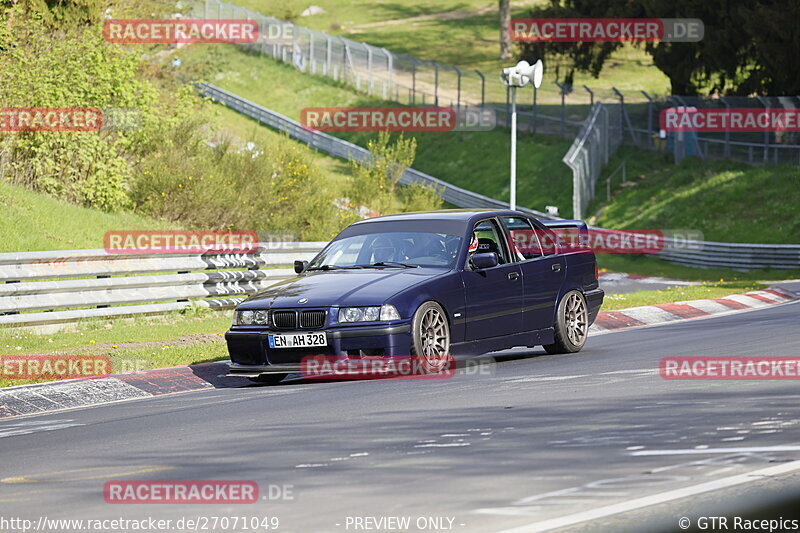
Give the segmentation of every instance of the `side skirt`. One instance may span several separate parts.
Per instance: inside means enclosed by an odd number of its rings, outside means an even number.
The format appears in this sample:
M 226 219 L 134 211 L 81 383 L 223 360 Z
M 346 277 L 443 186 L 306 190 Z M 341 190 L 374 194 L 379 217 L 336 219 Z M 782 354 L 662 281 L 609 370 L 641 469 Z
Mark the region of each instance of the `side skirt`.
M 551 344 L 554 342 L 554 328 L 547 328 L 514 334 L 451 344 L 450 351 L 452 355 L 459 356 L 481 355 L 490 352 L 513 348 L 521 346 L 524 347 Z

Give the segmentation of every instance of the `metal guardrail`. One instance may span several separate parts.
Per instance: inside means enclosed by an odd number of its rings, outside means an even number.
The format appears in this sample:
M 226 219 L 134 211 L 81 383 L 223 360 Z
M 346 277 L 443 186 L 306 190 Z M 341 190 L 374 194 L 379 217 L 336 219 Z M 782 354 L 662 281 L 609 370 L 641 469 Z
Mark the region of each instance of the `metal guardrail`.
M 291 137 L 313 148 L 335 157 L 360 161 L 370 161 L 371 155 L 367 149 L 326 133 L 309 129 L 298 122 L 272 110 L 259 105 L 213 85 L 205 83 L 195 85 L 201 93 L 255 120 L 276 130 L 286 133 Z M 436 188 L 446 202 L 458 207 L 469 208 L 508 208 L 508 203 L 464 189 L 409 167 L 400 178 L 399 183 L 405 185 L 413 183 L 420 183 Z M 518 209 L 543 219 L 552 219 L 557 218 L 542 212 L 525 208 Z
M 660 259 L 687 266 L 703 268 L 725 268 L 743 271 L 758 269 L 774 269 L 778 270 L 795 269 L 800 269 L 800 245 L 757 244 L 753 243 L 728 243 L 708 241 L 691 241 L 674 242 L 670 239 L 665 239 L 666 246 L 664 252 L 654 255 Z
M 705 268 L 729 268 L 743 270 L 771 268 L 776 269 L 800 269 L 800 245 L 775 245 L 674 240 L 665 238 L 665 251 L 654 255 L 660 259 L 689 266 Z M 368 160 L 371 156 L 368 150 L 332 135 L 308 129 L 292 119 L 210 84 L 201 83 L 196 86 L 204 94 L 251 118 L 277 130 L 285 132 L 295 139 L 336 157 L 351 158 L 361 161 Z M 418 182 L 437 187 L 446 201 L 458 207 L 475 208 L 508 208 L 507 203 L 455 186 L 437 178 L 409 168 L 400 179 L 401 184 Z M 610 116 L 603 138 L 593 139 L 592 144 L 594 157 L 602 157 L 607 142 L 609 151 L 619 144 L 622 133 L 622 116 L 619 106 L 596 103 L 595 106 L 603 106 Z M 561 218 L 527 208 L 517 207 L 522 211 L 541 219 L 556 220 Z M 582 175 L 580 179 L 586 182 L 587 191 L 594 191 L 594 183 L 589 184 L 592 177 Z M 575 148 L 575 152 L 581 149 L 582 145 Z M 565 159 L 572 153 L 572 148 Z
M 322 242 L 262 243 L 252 254 L 114 255 L 102 250 L 82 250 L 10 253 L 0 253 L 0 326 L 38 326 L 71 322 L 83 319 L 139 316 L 166 313 L 196 306 L 217 309 L 230 309 L 255 292 L 294 275 L 293 269 L 286 268 L 296 259 L 310 260 L 326 243 Z M 745 270 L 760 268 L 788 269 L 800 267 L 800 245 L 739 244 L 666 239 L 665 251 L 655 256 L 677 263 L 702 268 L 721 267 Z
M 84 250 L 8 253 L 0 253 L 0 325 L 16 326 L 54 324 L 96 317 L 129 316 L 164 313 L 194 306 L 222 309 L 234 307 L 248 295 L 295 274 L 289 267 L 295 259 L 310 260 L 326 243 L 322 242 L 262 243 L 250 254 L 213 254 L 125 255 L 111 254 L 103 250 Z

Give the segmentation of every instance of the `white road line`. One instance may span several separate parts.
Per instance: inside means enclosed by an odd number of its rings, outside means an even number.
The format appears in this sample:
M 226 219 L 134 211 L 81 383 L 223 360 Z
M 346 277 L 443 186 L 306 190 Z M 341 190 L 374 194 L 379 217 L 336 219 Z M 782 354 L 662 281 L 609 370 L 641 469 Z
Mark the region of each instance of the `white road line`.
M 609 516 L 696 495 L 763 479 L 764 477 L 779 475 L 800 470 L 800 461 L 793 461 L 788 463 L 753 471 L 692 486 L 643 497 L 574 514 L 542 521 L 504 530 L 497 533 L 523 533 L 547 531 Z
M 782 445 L 780 446 L 750 447 L 710 448 L 698 449 L 653 450 L 647 450 L 630 452 L 629 455 L 638 456 L 661 456 L 680 455 L 703 454 L 720 454 L 743 453 L 777 452 L 800 451 L 800 446 Z

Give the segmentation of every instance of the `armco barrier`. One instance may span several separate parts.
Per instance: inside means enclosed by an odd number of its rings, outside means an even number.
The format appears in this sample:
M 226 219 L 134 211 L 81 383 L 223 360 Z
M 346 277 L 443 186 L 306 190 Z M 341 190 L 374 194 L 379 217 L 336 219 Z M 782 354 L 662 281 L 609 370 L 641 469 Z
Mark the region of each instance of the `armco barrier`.
M 195 306 L 221 309 L 232 308 L 249 295 L 276 282 L 295 275 L 289 267 L 295 259 L 309 260 L 324 246 L 325 242 L 262 243 L 252 254 L 221 254 L 115 255 L 102 250 L 84 250 L 8 253 L 0 253 L 0 326 L 22 326 L 56 324 L 90 318 L 159 314 Z M 692 241 L 680 242 L 667 239 L 667 250 L 655 256 L 677 263 L 702 268 L 723 267 L 743 270 L 767 268 L 781 269 L 800 268 L 800 245 L 740 244 Z
M 262 243 L 252 254 L 221 254 L 117 255 L 101 250 L 5 253 L 0 254 L 0 325 L 24 326 L 62 323 L 86 318 L 166 313 L 194 305 L 212 308 L 231 308 L 251 294 L 275 282 L 295 274 L 289 267 L 295 259 L 309 260 L 324 246 L 325 242 Z
M 197 87 L 202 94 L 271 128 L 286 133 L 291 137 L 313 148 L 342 159 L 353 159 L 357 161 L 368 161 L 371 157 L 370 152 L 364 148 L 329 134 L 309 129 L 297 122 L 281 114 L 247 100 L 218 87 L 200 82 Z M 446 202 L 458 207 L 471 208 L 507 208 L 507 203 L 458 187 L 414 169 L 408 168 L 399 180 L 400 184 L 421 183 L 437 188 Z M 535 210 L 524 208 L 518 209 L 542 219 L 552 219 L 557 218 Z

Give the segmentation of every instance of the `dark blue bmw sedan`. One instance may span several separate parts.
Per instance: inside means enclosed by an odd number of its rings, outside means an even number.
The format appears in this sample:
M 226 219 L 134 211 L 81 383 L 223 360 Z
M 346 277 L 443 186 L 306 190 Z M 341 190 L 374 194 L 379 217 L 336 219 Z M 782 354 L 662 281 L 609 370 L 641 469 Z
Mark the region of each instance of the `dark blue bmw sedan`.
M 582 221 L 540 221 L 522 212 L 503 210 L 445 210 L 384 216 L 357 222 L 344 229 L 311 262 L 295 261 L 296 277 L 275 284 L 249 298 L 235 309 L 233 326 L 225 335 L 231 360 L 229 375 L 244 376 L 260 382 L 277 382 L 289 373 L 299 371 L 301 359 L 314 354 L 356 358 L 367 356 L 399 356 L 436 357 L 480 354 L 520 346 L 543 346 L 548 353 L 578 352 L 585 344 L 588 332 L 602 304 L 604 293 L 598 286 L 596 260 L 591 250 L 562 246 L 552 230 L 569 227 L 587 230 Z

